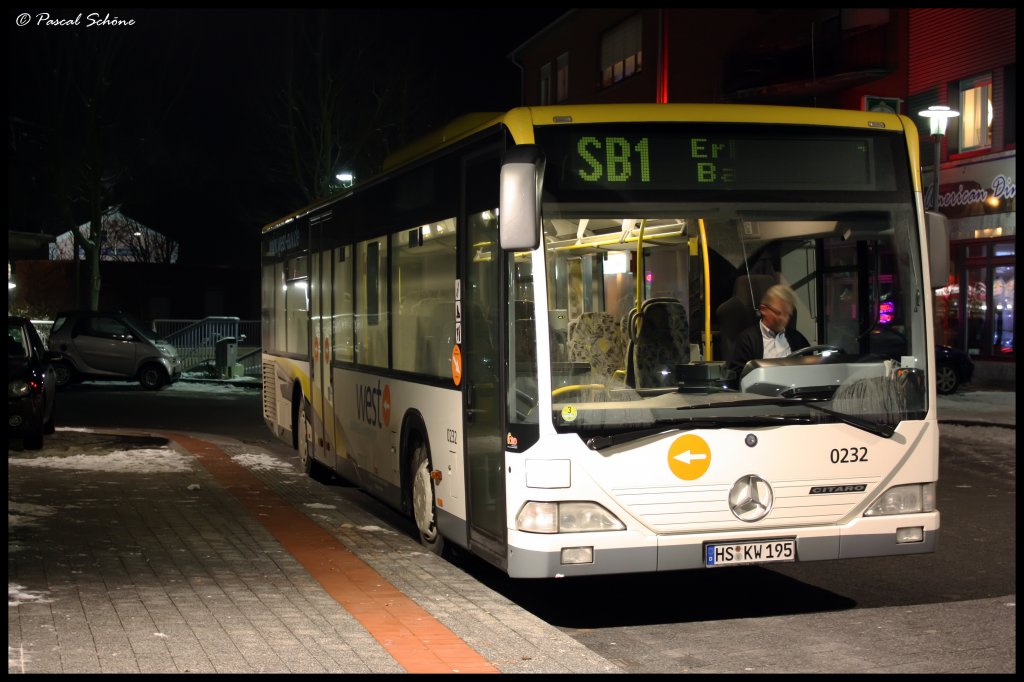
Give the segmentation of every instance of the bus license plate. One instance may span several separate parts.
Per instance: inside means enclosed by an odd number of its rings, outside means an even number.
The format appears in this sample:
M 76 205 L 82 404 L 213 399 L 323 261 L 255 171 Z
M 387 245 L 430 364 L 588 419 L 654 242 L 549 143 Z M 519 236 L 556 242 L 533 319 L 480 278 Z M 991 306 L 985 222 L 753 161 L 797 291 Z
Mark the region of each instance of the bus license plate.
M 726 565 L 734 565 L 775 562 L 792 562 L 796 560 L 796 548 L 795 539 L 774 540 L 730 543 L 708 544 L 705 548 L 705 567 L 714 567 Z

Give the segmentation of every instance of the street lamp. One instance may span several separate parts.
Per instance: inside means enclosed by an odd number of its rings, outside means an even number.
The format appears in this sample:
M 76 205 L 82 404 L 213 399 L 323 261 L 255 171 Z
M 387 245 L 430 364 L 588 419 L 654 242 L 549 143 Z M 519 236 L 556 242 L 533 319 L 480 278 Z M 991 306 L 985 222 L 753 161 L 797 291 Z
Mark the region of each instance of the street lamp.
M 951 109 L 947 106 L 936 105 L 930 107 L 926 110 L 918 112 L 920 116 L 928 118 L 930 126 L 930 133 L 934 139 L 934 177 L 933 210 L 939 212 L 940 172 L 941 140 L 946 131 L 948 119 L 961 115 L 956 111 Z
M 355 178 L 353 173 L 348 171 L 343 171 L 336 174 L 336 178 L 341 184 L 341 188 L 348 188 L 352 186 Z

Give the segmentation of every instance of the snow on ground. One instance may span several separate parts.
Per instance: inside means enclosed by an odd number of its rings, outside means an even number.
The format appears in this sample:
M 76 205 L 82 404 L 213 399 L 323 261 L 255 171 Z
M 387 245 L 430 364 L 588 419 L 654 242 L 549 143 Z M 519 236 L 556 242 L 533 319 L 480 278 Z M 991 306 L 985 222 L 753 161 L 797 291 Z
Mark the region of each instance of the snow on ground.
M 261 454 L 244 453 L 237 455 L 233 455 L 231 459 L 242 466 L 253 470 L 272 471 L 279 471 L 287 473 L 295 473 L 294 468 L 289 464 L 281 461 L 268 454 Z
M 952 395 L 938 397 L 939 420 L 961 420 L 982 422 L 994 424 L 1015 425 L 1016 421 L 1015 408 L 1015 393 L 1008 391 L 972 390 L 968 391 L 960 391 Z
M 49 516 L 57 512 L 57 508 L 29 503 L 24 503 L 14 502 L 9 500 L 8 529 L 20 526 L 34 525 L 40 517 Z
M 9 607 L 29 603 L 47 603 L 52 601 L 52 599 L 46 598 L 42 592 L 27 590 L 24 586 L 17 584 L 9 583 Z
M 261 388 L 261 379 L 253 377 L 245 377 L 229 380 L 214 382 L 181 380 L 164 389 L 179 392 L 187 391 L 191 392 L 236 394 L 242 392 Z
M 92 449 L 68 456 L 58 455 L 49 457 L 45 448 L 31 458 L 9 458 L 9 465 L 29 467 L 67 470 L 133 473 L 168 473 L 193 471 L 194 458 L 168 448 L 150 448 L 108 451 Z
M 1011 479 L 1015 478 L 1016 470 L 1015 429 L 999 426 L 968 426 L 957 424 L 939 424 L 940 446 L 944 452 L 955 452 L 958 459 L 962 461 L 968 461 L 978 466 L 980 470 L 991 471 L 1007 476 Z M 940 466 L 940 482 L 942 477 Z

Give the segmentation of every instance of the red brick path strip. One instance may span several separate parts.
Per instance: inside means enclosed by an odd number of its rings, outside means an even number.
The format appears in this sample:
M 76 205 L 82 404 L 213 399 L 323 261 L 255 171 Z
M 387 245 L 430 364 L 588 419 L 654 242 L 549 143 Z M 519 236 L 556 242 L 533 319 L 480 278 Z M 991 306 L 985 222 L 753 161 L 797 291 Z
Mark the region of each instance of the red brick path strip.
M 467 644 L 384 578 L 331 535 L 237 463 L 218 447 L 207 442 L 179 434 L 162 434 L 179 443 L 201 463 L 233 497 L 237 499 L 310 574 L 343 607 L 410 673 L 495 673 L 500 672 Z

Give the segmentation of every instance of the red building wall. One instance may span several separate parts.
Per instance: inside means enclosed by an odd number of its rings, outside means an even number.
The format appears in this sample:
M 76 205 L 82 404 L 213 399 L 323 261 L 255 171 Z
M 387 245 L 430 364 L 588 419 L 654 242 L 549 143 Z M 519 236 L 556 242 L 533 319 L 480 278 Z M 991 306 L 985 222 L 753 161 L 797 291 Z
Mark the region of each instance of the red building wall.
M 937 9 L 910 9 L 909 47 L 911 56 L 908 89 L 909 94 L 915 94 L 942 83 L 965 77 L 971 74 L 990 70 L 994 67 L 1016 63 L 1016 10 L 1012 8 L 941 8 Z

